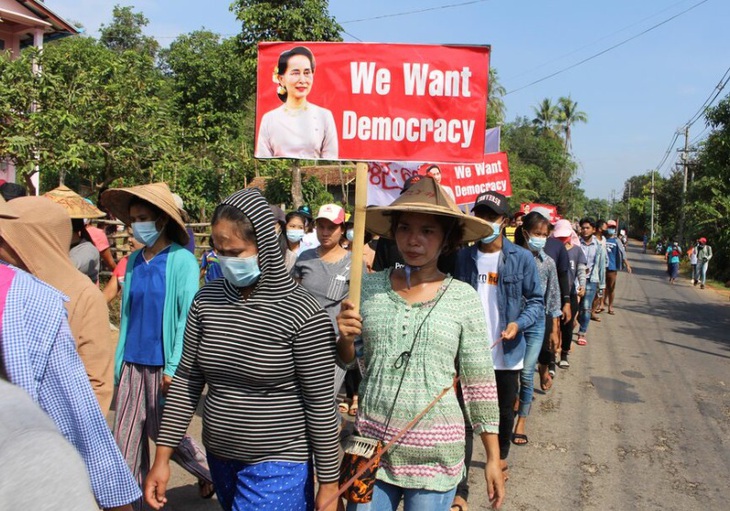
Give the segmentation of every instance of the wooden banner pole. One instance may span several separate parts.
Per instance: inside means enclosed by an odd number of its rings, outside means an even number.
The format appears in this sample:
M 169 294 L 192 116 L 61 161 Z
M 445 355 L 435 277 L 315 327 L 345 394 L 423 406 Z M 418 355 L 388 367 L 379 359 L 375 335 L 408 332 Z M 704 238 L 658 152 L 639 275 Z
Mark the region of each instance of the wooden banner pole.
M 350 276 L 349 299 L 354 303 L 356 312 L 359 312 L 360 302 L 361 286 L 363 267 L 363 253 L 365 233 L 365 222 L 367 202 L 368 168 L 368 163 L 358 162 L 356 166 L 356 181 L 354 223 L 354 236 L 352 249 L 351 253 L 352 257 L 352 264 L 350 270 Z

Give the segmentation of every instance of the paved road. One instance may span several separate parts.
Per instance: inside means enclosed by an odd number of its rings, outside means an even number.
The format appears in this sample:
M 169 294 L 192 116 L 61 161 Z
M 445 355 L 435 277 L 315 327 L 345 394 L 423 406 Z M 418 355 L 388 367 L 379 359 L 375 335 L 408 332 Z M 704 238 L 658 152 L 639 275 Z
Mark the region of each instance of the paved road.
M 602 323 L 591 323 L 588 347 L 574 346 L 570 370 L 560 370 L 553 389 L 546 394 L 537 393 L 528 427 L 530 443 L 524 447 L 513 446 L 509 460 L 511 471 L 505 510 L 560 510 L 569 509 L 602 510 L 730 510 L 730 300 L 710 290 L 701 291 L 682 280 L 672 287 L 667 281 L 662 258 L 630 251 L 634 275 L 619 274 L 615 317 L 602 314 Z M 175 466 L 168 510 L 218 510 L 217 502 L 199 500 L 193 478 Z M 471 468 L 472 492 L 469 509 L 487 509 L 483 480 L 484 455 L 477 451 Z M 190 432 L 200 438 L 200 416 L 194 419 Z
M 511 476 L 505 510 L 552 510 L 575 509 L 598 510 L 730 510 L 730 300 L 710 290 L 700 290 L 684 279 L 673 286 L 667 282 L 663 258 L 630 250 L 634 275 L 618 275 L 616 316 L 601 315 L 602 323 L 591 322 L 587 347 L 574 346 L 570 370 L 560 370 L 554 386 L 547 395 L 537 395 L 528 427 L 530 442 L 526 447 L 513 446 L 510 455 Z M 470 509 L 488 509 L 483 493 L 470 501 Z M 477 483 L 482 477 L 481 471 L 472 469 L 471 479 Z

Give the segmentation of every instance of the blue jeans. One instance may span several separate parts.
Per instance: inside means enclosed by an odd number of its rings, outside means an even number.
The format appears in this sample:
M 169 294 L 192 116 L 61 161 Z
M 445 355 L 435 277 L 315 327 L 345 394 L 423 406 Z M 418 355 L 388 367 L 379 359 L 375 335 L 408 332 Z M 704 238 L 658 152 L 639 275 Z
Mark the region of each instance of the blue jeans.
M 709 261 L 702 262 L 698 261 L 695 272 L 694 279 L 699 282 L 704 286 L 706 282 L 706 274 Z
M 404 511 L 448 511 L 454 499 L 456 488 L 445 492 L 440 492 L 428 490 L 403 488 L 377 480 L 375 485 L 372 502 L 365 504 L 347 504 L 347 511 L 396 511 L 402 498 L 404 503 Z
M 533 396 L 535 367 L 543 344 L 545 332 L 545 319 L 540 319 L 525 331 L 524 335 L 526 342 L 526 350 L 524 360 L 524 366 L 520 373 L 520 391 L 519 395 L 520 401 L 518 412 L 518 416 L 526 418 L 529 414 Z
M 580 305 L 579 324 L 580 325 L 579 332 L 585 334 L 587 332 L 592 312 L 592 304 L 597 291 L 598 284 L 594 282 L 586 282 L 586 291 Z

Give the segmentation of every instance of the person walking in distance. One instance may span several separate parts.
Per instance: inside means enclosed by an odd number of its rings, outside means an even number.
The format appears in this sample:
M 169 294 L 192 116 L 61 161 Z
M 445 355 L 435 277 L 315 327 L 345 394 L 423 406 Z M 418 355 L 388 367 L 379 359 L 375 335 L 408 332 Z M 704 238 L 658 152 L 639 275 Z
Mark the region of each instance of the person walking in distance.
M 602 294 L 605 288 L 606 251 L 595 235 L 595 222 L 590 218 L 582 218 L 580 222 L 581 237 L 580 244 L 587 261 L 587 273 L 586 292 L 581 302 L 579 318 L 579 332 L 577 342 L 578 346 L 585 346 L 587 342 L 586 334 L 590 323 L 594 299 L 598 293 Z
M 674 240 L 672 244 L 668 246 L 665 254 L 665 258 L 667 263 L 667 271 L 670 284 L 674 284 L 679 275 L 679 265 L 682 253 L 681 247 L 679 245 L 678 241 Z
M 626 250 L 623 242 L 616 236 L 616 221 L 610 219 L 607 224 L 605 242 L 606 240 L 607 257 L 606 280 L 606 291 L 603 302 L 607 307 L 609 316 L 615 314 L 613 306 L 617 276 L 618 272 L 625 267 L 629 274 L 632 272 L 631 267 L 626 256 Z
M 703 237 L 699 239 L 699 244 L 697 250 L 697 268 L 695 278 L 695 280 L 700 282 L 700 288 L 704 290 L 706 281 L 706 274 L 709 262 L 713 255 L 711 246 L 707 245 L 707 239 Z
M 493 233 L 483 238 L 471 247 L 461 249 L 457 254 L 455 277 L 472 285 L 478 291 L 488 324 L 495 372 L 500 417 L 499 434 L 500 457 L 503 471 L 507 475 L 507 463 L 515 414 L 514 407 L 518 394 L 520 372 L 523 368 L 526 350 L 525 331 L 539 321 L 544 322 L 544 301 L 537 267 L 533 256 L 529 251 L 510 242 L 502 233 L 503 226 L 509 221 L 507 199 L 497 192 L 487 192 L 478 196 L 472 211 L 476 217 L 486 221 L 492 226 Z M 454 507 L 464 510 L 468 499 L 469 487 L 467 474 L 461 481 L 457 489 Z M 473 445 L 472 433 L 467 422 L 466 467 L 470 465 Z
M 594 297 L 592 308 L 591 320 L 598 322 L 602 321 L 598 315 L 604 311 L 604 299 L 603 292 L 599 291 Z M 606 241 L 605 232 L 607 228 L 607 222 L 602 219 L 598 219 L 595 223 L 594 237 L 595 237 L 603 248 L 604 252 L 606 251 Z

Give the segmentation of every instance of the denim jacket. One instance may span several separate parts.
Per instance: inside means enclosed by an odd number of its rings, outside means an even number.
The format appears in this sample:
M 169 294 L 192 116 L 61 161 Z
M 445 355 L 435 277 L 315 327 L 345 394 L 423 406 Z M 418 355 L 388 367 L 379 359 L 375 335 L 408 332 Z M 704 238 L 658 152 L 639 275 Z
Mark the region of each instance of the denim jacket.
M 503 342 L 504 358 L 507 365 L 515 365 L 524 358 L 525 350 L 524 331 L 538 321 L 545 321 L 544 300 L 538 270 L 532 254 L 527 250 L 516 245 L 504 237 L 498 269 L 499 276 L 498 291 L 498 307 L 500 320 L 499 331 L 504 330 L 509 323 L 516 322 L 519 328 L 518 334 L 514 340 Z M 477 266 L 478 244 L 458 251 L 454 277 L 473 286 L 478 291 L 478 270 Z

